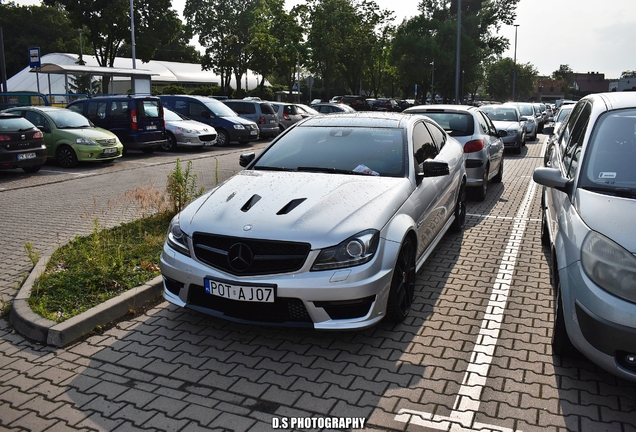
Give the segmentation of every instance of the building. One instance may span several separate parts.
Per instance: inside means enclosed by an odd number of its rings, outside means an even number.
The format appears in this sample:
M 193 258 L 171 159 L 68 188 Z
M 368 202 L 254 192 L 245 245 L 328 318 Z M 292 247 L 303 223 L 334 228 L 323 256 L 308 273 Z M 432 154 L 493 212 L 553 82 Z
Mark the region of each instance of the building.
M 586 73 L 573 73 L 573 83 L 572 87 L 578 92 L 583 95 L 595 93 L 601 93 L 609 91 L 612 80 L 606 79 L 604 73 L 594 72 L 590 72 Z
M 142 71 L 151 77 L 151 85 L 161 91 L 166 85 L 180 85 L 188 91 L 198 87 L 205 86 L 220 85 L 221 78 L 210 71 L 203 71 L 200 64 L 181 63 L 153 60 L 147 63 L 137 62 L 137 71 Z M 9 92 L 27 92 L 42 93 L 46 95 L 64 95 L 69 93 L 68 82 L 68 77 L 62 73 L 48 74 L 32 72 L 31 68 L 27 67 L 7 80 L 7 88 Z M 63 66 L 78 66 L 78 55 L 70 53 L 50 53 L 41 57 L 41 65 L 47 64 Z M 102 93 L 125 94 L 132 88 L 130 77 L 122 76 L 113 76 L 111 87 Z M 128 58 L 116 57 L 114 64 L 114 68 L 120 71 L 132 70 L 132 60 Z M 259 77 L 250 71 L 241 86 L 249 90 L 257 87 L 259 83 Z M 86 67 L 99 67 L 97 60 L 94 56 L 82 56 Z M 236 88 L 236 81 L 232 76 L 231 87 Z M 72 75 L 69 71 L 68 75 Z
M 622 73 L 621 78 L 617 81 L 612 82 L 610 87 L 610 91 L 636 91 L 636 71 L 626 71 Z
M 536 83 L 536 92 L 534 100 L 546 102 L 552 102 L 565 97 L 565 91 L 567 84 L 564 79 L 557 79 L 557 80 L 547 77 L 538 77 Z

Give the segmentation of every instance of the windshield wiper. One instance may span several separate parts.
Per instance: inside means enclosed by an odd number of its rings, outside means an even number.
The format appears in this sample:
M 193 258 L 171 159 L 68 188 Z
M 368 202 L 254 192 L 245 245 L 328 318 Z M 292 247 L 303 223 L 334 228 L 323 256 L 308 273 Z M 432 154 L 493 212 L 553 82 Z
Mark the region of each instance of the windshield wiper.
M 341 174 L 364 175 L 370 175 L 369 173 L 359 172 L 348 170 L 339 169 L 331 167 L 317 167 L 301 166 L 297 168 L 297 171 L 302 172 L 311 172 L 324 173 Z
M 632 198 L 636 198 L 636 190 L 629 188 L 621 187 L 611 188 L 613 187 L 590 186 L 586 186 L 588 187 L 583 187 L 583 189 L 594 192 L 597 192 L 607 194 L 611 194 L 619 197 Z
M 268 166 L 260 166 L 258 165 L 252 168 L 255 170 L 275 171 L 295 171 L 294 169 L 282 167 Z

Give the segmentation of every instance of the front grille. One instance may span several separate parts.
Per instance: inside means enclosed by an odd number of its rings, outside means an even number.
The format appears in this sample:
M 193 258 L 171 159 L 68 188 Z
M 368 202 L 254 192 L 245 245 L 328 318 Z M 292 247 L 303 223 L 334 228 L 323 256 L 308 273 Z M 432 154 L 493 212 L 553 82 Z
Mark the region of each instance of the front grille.
M 203 135 L 199 136 L 200 141 L 206 142 L 215 140 L 217 136 L 216 134 L 205 134 L 207 135 Z
M 97 140 L 97 143 L 103 146 L 115 146 L 117 142 L 118 141 L 114 138 L 109 138 L 111 139 L 105 139 Z
M 297 271 L 302 267 L 310 251 L 310 245 L 306 243 L 285 242 L 281 241 L 252 239 L 199 233 L 195 233 L 192 238 L 196 258 L 205 264 L 231 274 L 239 276 L 277 274 Z
M 228 317 L 247 321 L 278 324 L 289 323 L 303 324 L 301 323 L 311 324 L 312 321 L 302 301 L 296 298 L 277 298 L 274 303 L 260 303 L 232 300 L 207 294 L 203 286 L 191 284 L 189 290 L 189 295 L 188 304 L 219 312 Z

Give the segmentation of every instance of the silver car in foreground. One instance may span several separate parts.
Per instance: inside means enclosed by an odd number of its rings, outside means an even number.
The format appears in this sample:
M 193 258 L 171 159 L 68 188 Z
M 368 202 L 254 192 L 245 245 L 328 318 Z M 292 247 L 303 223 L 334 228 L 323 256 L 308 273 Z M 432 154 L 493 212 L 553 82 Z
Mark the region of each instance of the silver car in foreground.
M 161 146 L 164 151 L 173 151 L 177 149 L 177 146 L 198 147 L 212 146 L 216 143 L 217 135 L 216 130 L 211 126 L 191 119 L 178 113 L 172 111 L 164 107 L 164 116 L 166 132 L 166 142 Z
M 425 115 L 433 120 L 444 129 L 452 137 L 459 141 L 463 146 L 466 159 L 467 185 L 475 194 L 478 200 L 482 201 L 486 198 L 489 180 L 498 183 L 502 181 L 504 166 L 504 143 L 501 139 L 508 134 L 504 131 L 498 131 L 490 119 L 480 108 L 472 106 L 437 104 L 439 105 L 421 105 L 408 108 L 403 112 L 408 113 Z
M 636 172 L 636 92 L 591 94 L 578 102 L 571 112 L 549 156 L 549 167 L 535 169 L 534 181 L 544 186 L 543 205 L 542 242 L 551 248 L 552 276 L 555 297 L 554 322 L 552 341 L 553 353 L 560 355 L 576 355 L 577 350 L 601 367 L 623 378 L 636 381 Z
M 233 321 L 330 329 L 355 329 L 369 327 L 384 319 L 399 322 L 407 316 L 414 301 L 416 273 L 449 229 L 462 230 L 465 217 L 465 192 L 466 178 L 462 146 L 429 119 L 421 116 L 368 112 L 313 117 L 300 121 L 284 132 L 257 156 L 252 152 L 241 156 L 242 171 L 192 203 L 173 219 L 161 257 L 165 299 L 174 304 Z

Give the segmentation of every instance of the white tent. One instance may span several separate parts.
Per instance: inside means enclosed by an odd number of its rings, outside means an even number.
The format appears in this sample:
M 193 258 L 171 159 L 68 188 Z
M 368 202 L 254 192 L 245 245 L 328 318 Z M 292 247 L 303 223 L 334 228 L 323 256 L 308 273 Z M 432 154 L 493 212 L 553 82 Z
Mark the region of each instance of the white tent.
M 137 68 L 151 75 L 152 85 L 160 88 L 167 85 L 176 84 L 184 86 L 187 90 L 204 85 L 220 85 L 220 77 L 209 71 L 203 71 L 200 64 L 194 64 L 160 61 L 153 60 L 147 63 L 137 62 Z M 45 94 L 67 94 L 65 76 L 58 74 L 47 74 L 31 72 L 31 68 L 27 67 L 7 80 L 7 87 L 9 92 L 39 92 Z M 70 65 L 77 65 L 79 55 L 66 53 L 50 53 L 41 57 L 41 64 Z M 113 76 L 114 86 L 110 93 L 126 93 L 131 87 L 130 78 Z M 114 68 L 122 70 L 132 69 L 132 59 L 117 57 L 114 63 Z M 260 81 L 260 77 L 249 71 L 247 77 L 247 89 L 255 89 Z M 98 62 L 94 56 L 82 56 L 86 67 L 99 67 Z M 233 88 L 237 87 L 233 76 L 230 84 Z M 242 81 L 242 87 L 245 88 L 246 81 Z

